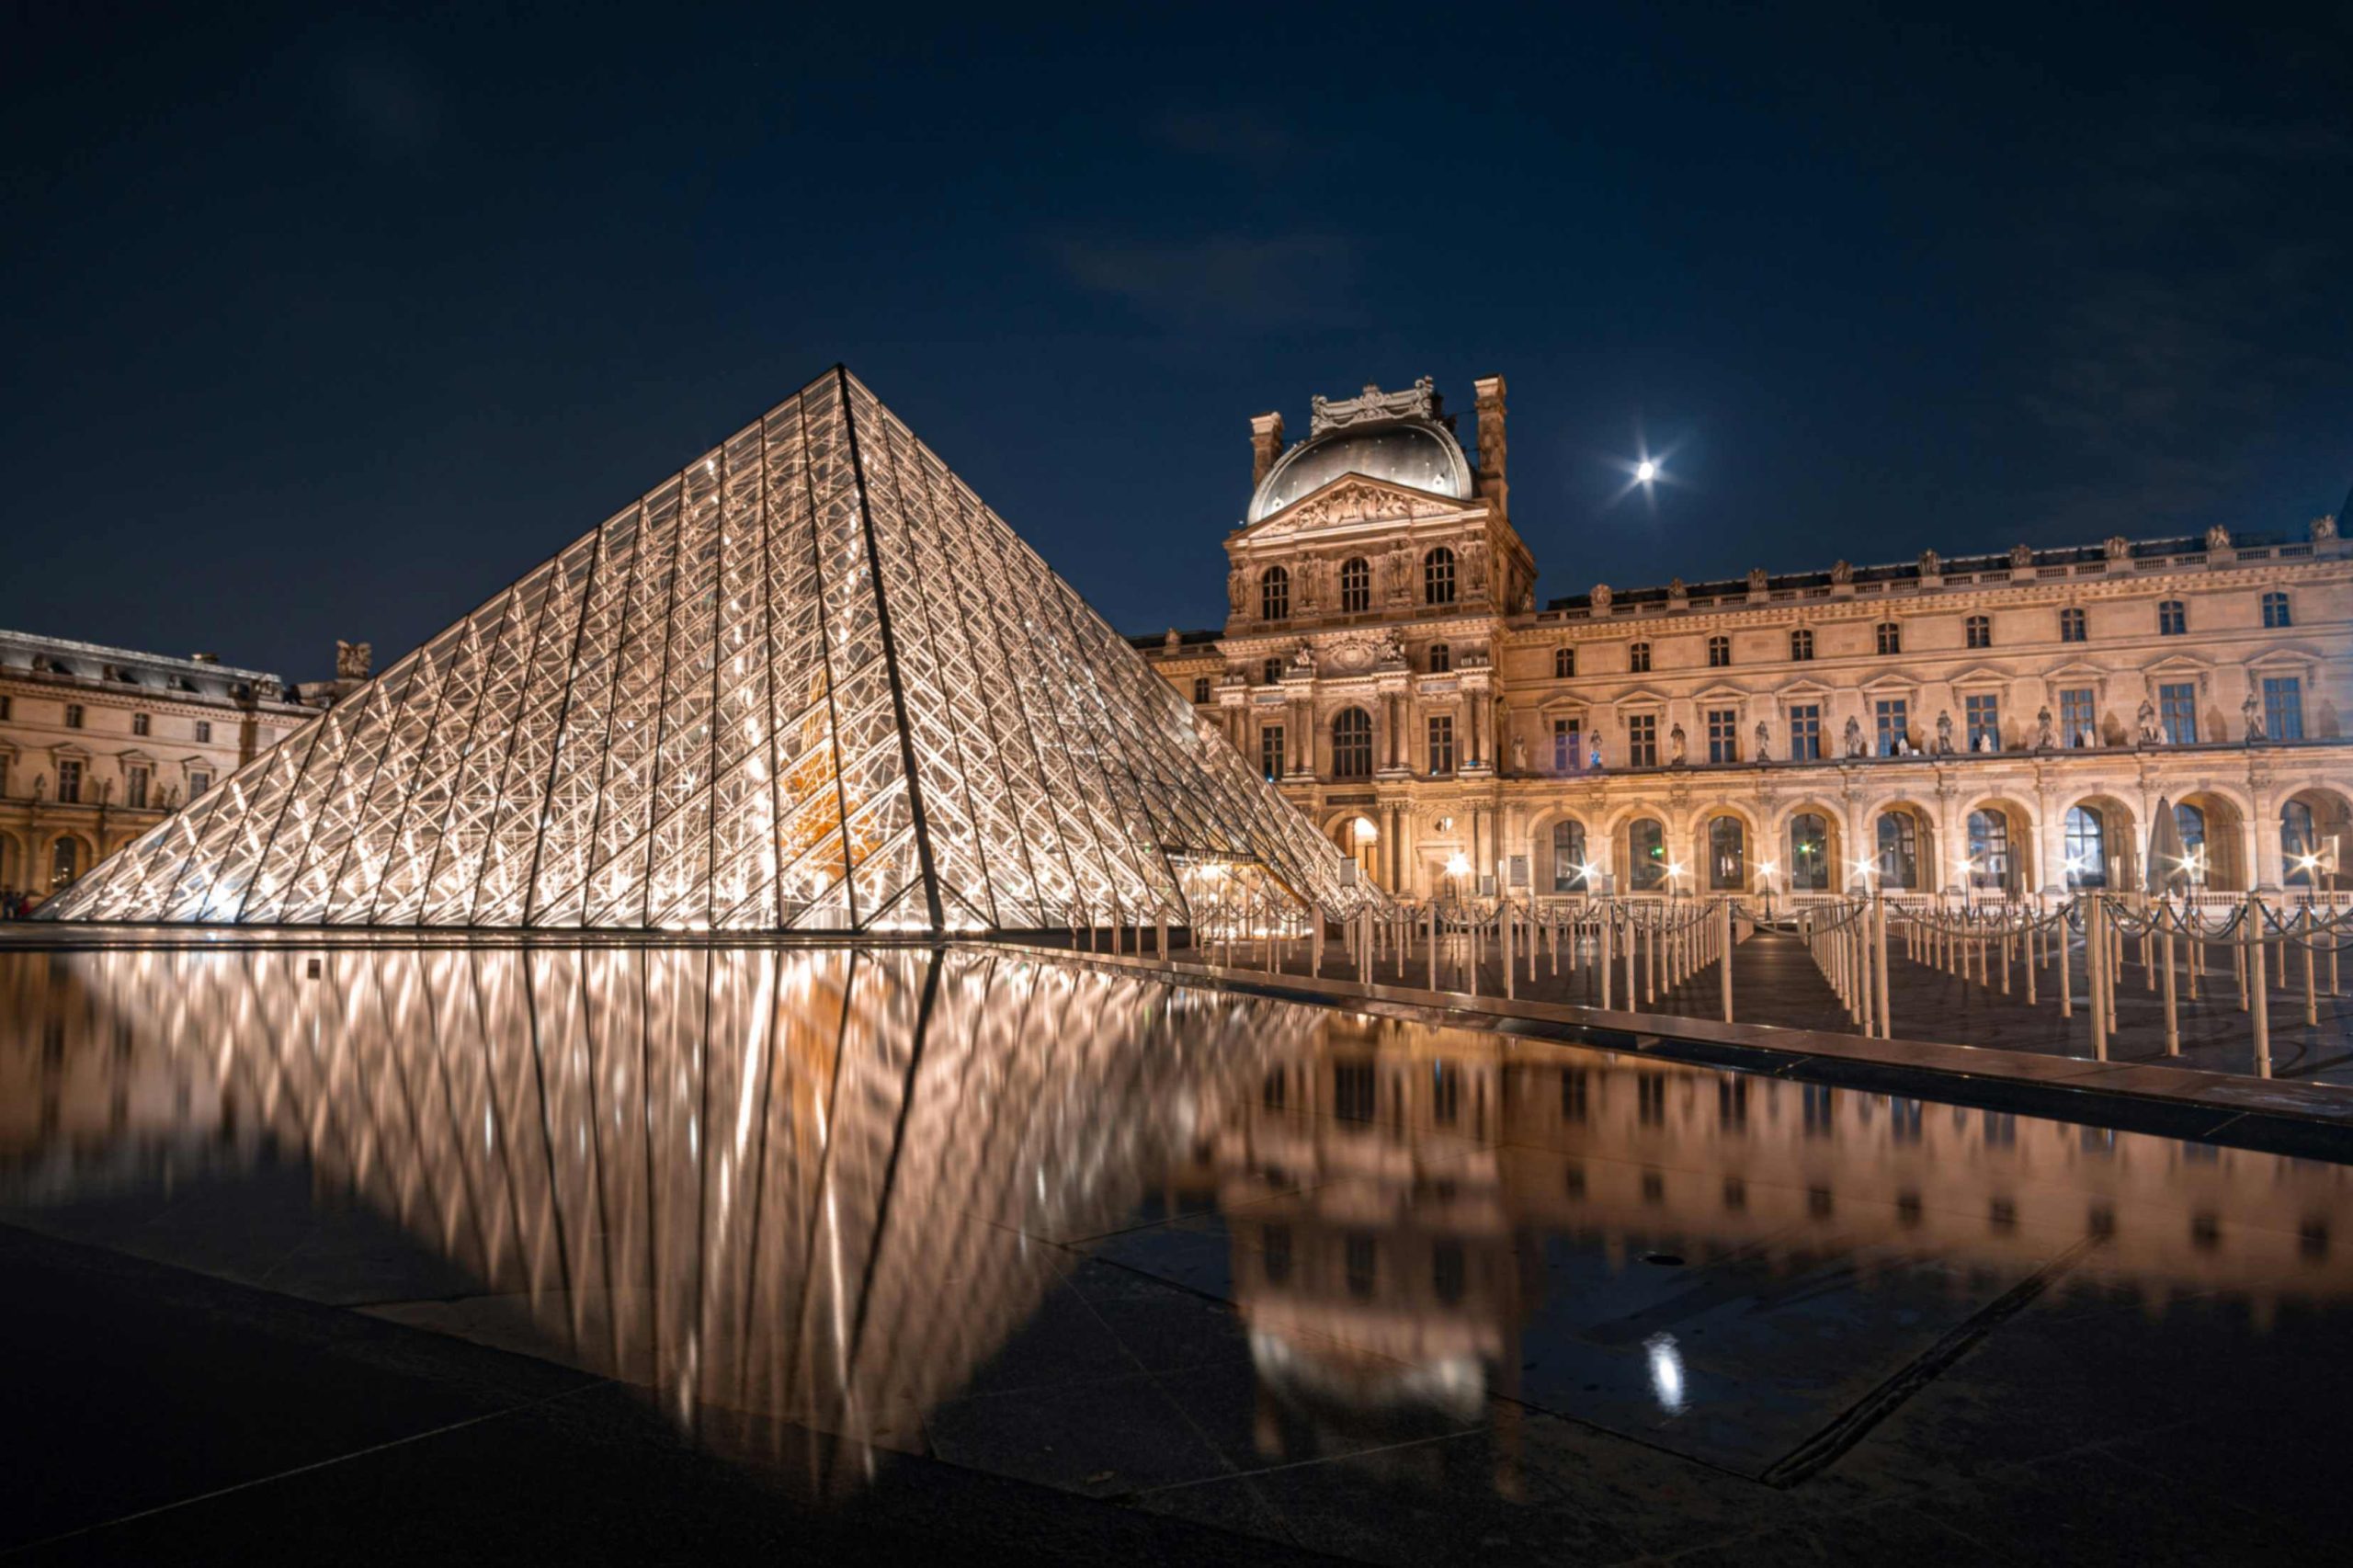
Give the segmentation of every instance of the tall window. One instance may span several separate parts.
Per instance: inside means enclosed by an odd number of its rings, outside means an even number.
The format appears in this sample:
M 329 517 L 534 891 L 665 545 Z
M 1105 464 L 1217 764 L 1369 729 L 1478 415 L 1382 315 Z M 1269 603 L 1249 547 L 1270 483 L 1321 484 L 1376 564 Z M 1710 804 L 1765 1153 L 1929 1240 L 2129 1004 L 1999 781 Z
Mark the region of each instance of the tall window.
M 1434 674 L 1448 673 L 1450 669 L 1450 647 L 1444 643 L 1433 643 L 1428 650 L 1428 671 Z
M 1332 775 L 1336 778 L 1370 778 L 1372 772 L 1372 725 L 1369 714 L 1359 708 L 1351 707 L 1343 710 L 1334 718 L 1332 728 Z
M 1730 638 L 1722 634 L 1709 637 L 1707 643 L 1707 663 L 1710 667 L 1728 667 L 1732 662 Z
M 2011 853 L 2007 813 L 1997 810 L 1972 811 L 1967 821 L 1969 876 L 1972 886 L 1979 889 L 2006 889 L 2011 886 Z
M 1629 829 L 1629 860 L 1631 886 L 1635 892 L 1663 887 L 1667 881 L 1667 863 L 1663 824 L 1655 819 L 1643 818 L 1631 824 Z
M 1790 818 L 1788 875 L 1790 888 L 1794 892 L 1828 890 L 1832 885 L 1826 819 L 1817 813 L 1802 812 Z
M 2174 744 L 2189 744 L 2197 743 L 2196 685 L 2186 682 L 2175 684 L 2161 684 L 2158 689 L 2158 704 L 2161 725 L 2167 743 Z
M 1344 614 L 1364 613 L 1370 609 L 1370 571 L 1368 562 L 1361 558 L 1351 558 L 1343 563 L 1339 574 L 1341 610 Z
M 1276 685 L 1281 680 L 1283 673 L 1283 660 L 1279 656 L 1268 656 L 1262 661 L 1261 675 L 1263 685 Z
M 85 727 L 85 714 L 84 707 L 78 704 L 67 704 L 64 710 L 64 720 L 65 727 L 77 730 Z
M 2177 636 L 2186 634 L 2186 607 L 2184 601 L 2168 598 L 2158 605 L 2158 633 L 2162 636 Z
M 1652 714 L 1637 714 L 1628 717 L 1629 766 L 1640 767 L 1655 767 L 1658 761 L 1656 716 Z
M 1564 819 L 1554 824 L 1552 832 L 1552 892 L 1563 892 L 1585 890 L 1586 883 L 1585 867 L 1586 863 L 1586 834 L 1582 823 Z
M 11 720 L 13 716 L 13 700 L 11 697 L 0 694 L 0 722 Z
M 1197 705 L 1209 703 L 1212 699 L 1211 683 L 1210 676 L 1203 676 L 1195 677 L 1192 686 L 1193 694 L 1192 700 Z
M 1740 891 L 1745 887 L 1746 875 L 1745 865 L 1745 824 L 1736 817 L 1717 816 L 1709 823 L 1709 871 L 1711 891 L 1726 892 Z
M 2291 799 L 2281 807 L 2279 831 L 2285 884 L 2310 888 L 2318 886 L 2316 858 L 2321 851 L 2313 812 L 2306 802 Z
M 1789 710 L 1789 758 L 1792 761 L 1816 761 L 1822 758 L 1821 710 L 1819 704 L 1791 705 Z
M 197 721 L 194 725 L 194 739 L 199 743 L 210 743 L 212 739 L 212 723 L 208 721 Z
M 1881 655 L 1896 654 L 1902 653 L 1900 625 L 1892 621 L 1878 622 L 1876 629 L 1876 651 Z
M 69 835 L 61 835 L 53 841 L 51 848 L 51 869 L 50 885 L 52 890 L 61 889 L 76 881 L 80 871 L 78 842 Z
M 1876 700 L 1874 706 L 1876 754 L 1881 756 L 1897 756 L 1902 744 L 1908 742 L 1908 703 L 1906 699 L 1883 699 Z
M 1579 771 L 1585 763 L 1582 750 L 1581 720 L 1577 718 L 1560 718 L 1552 722 L 1553 770 L 1557 773 Z
M 1286 568 L 1278 564 L 1266 568 L 1260 578 L 1260 615 L 1262 619 L 1271 620 L 1287 619 L 1290 613 L 1290 576 Z
M 1812 630 L 1803 628 L 1791 631 L 1790 637 L 1790 658 L 1796 662 L 1809 662 L 1814 658 L 1814 639 Z
M 2061 609 L 2059 619 L 2060 639 L 2063 642 L 2080 643 L 2087 640 L 2086 612 L 2077 606 Z
M 2275 741 L 2296 741 L 2304 738 L 2300 676 L 2265 676 L 2262 685 L 2267 737 Z
M 1262 726 L 1259 736 L 1260 766 L 1262 776 L 1270 781 L 1279 780 L 1283 777 L 1287 767 L 1284 726 L 1279 723 Z
M 1553 650 L 1553 678 L 1570 678 L 1575 675 L 1574 647 L 1563 645 Z
M 2288 594 L 2283 591 L 2268 591 L 2261 596 L 2262 625 L 2268 629 L 2288 628 L 2292 624 Z
M 1450 715 L 1430 715 L 1427 720 L 1427 748 L 1428 772 L 1433 775 L 1451 774 L 1455 769 L 1453 719 Z
M 63 803 L 77 803 L 82 800 L 83 763 L 74 759 L 61 759 L 57 764 L 57 801 Z
M 152 775 L 148 767 L 133 766 L 126 769 L 126 789 L 125 804 L 133 809 L 145 809 L 149 804 Z
M 1965 647 L 1972 649 L 1988 648 L 1991 644 L 1991 633 L 1990 618 L 1984 615 L 1973 615 L 1965 619 Z
M 1425 603 L 1433 607 L 1456 603 L 1456 571 L 1453 552 L 1441 545 L 1428 551 L 1425 558 Z
M 1705 714 L 1710 763 L 1733 763 L 1737 761 L 1737 710 L 1710 710 Z
M 2099 743 L 2096 704 L 2096 691 L 2092 688 L 2068 688 L 2060 692 L 2062 744 L 2069 747 L 2097 746 Z
M 2104 816 L 2097 807 L 2083 805 L 2069 808 L 2063 822 L 2064 873 L 2067 887 L 2104 888 L 2107 884 L 2107 865 Z
M 211 774 L 208 771 L 199 769 L 192 769 L 189 774 L 189 799 L 192 801 L 208 790 L 212 781 Z
M 1920 829 L 1916 818 L 1910 812 L 1899 809 L 1881 813 L 1877 824 L 1878 881 L 1882 887 L 1902 890 L 1915 890 L 1919 885 Z
M 1966 729 L 1966 744 L 1970 751 L 1997 751 L 2001 749 L 1997 696 L 1994 694 L 1969 694 L 1964 696 L 1964 714 Z
M 148 736 L 151 733 L 151 716 L 144 712 L 135 712 L 132 717 L 132 733 L 136 736 Z
M 1642 642 L 1637 642 L 1630 645 L 1630 670 L 1633 673 L 1649 673 L 1651 669 L 1651 644 Z
M 9 758 L 5 755 L 0 755 L 0 798 L 5 798 L 8 795 L 9 780 Z

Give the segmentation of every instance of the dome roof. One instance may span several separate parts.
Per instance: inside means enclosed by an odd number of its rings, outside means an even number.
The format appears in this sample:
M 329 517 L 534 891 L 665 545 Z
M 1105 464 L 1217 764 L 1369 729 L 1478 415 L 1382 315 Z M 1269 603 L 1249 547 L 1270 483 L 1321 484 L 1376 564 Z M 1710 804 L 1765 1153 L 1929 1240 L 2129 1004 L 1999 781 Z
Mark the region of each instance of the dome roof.
M 1347 426 L 1314 436 L 1281 457 L 1259 486 L 1245 517 L 1248 524 L 1259 521 L 1347 472 L 1456 499 L 1468 499 L 1472 492 L 1470 468 L 1458 444 L 1441 426 L 1415 420 L 1393 420 Z

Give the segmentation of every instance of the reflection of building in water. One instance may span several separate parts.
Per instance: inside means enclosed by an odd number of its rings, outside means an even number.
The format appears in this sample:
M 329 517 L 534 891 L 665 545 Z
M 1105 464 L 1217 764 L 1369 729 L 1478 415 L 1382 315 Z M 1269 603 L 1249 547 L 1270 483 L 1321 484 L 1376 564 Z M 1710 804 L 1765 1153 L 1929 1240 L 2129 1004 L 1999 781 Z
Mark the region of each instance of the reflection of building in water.
M 1288 1454 L 1327 1433 L 1411 1433 L 1488 1419 L 1510 1484 L 1512 1404 L 1525 1326 L 1540 1312 L 1552 1333 L 1645 1255 L 1725 1265 L 1705 1288 L 1738 1293 L 1767 1276 L 1806 1294 L 1828 1278 L 1938 1274 L 1975 1295 L 2089 1242 L 2068 1277 L 2139 1289 L 2154 1310 L 2174 1291 L 2221 1290 L 2261 1318 L 2283 1302 L 2353 1297 L 2353 1173 L 2342 1167 L 1222 996 L 1132 976 L 967 951 L 523 948 L 309 950 L 0 952 L 0 1198 L 39 1204 L 278 1153 L 306 1160 L 324 1194 L 354 1198 L 527 1310 L 555 1353 L 644 1386 L 719 1447 L 711 1409 L 779 1416 L 849 1439 L 820 1460 L 823 1485 L 856 1486 L 870 1449 L 900 1441 L 1025 1326 L 1074 1253 L 1049 1241 L 1120 1231 L 1155 1181 L 1215 1198 L 1233 1239 L 1232 1278 L 1258 1376 L 1260 1446 Z M 1683 1364 L 1713 1374 L 1706 1350 L 1640 1340 L 1662 1409 L 1676 1409 Z
M 2153 1312 L 2174 1292 L 2221 1289 L 2245 1298 L 2260 1322 L 2281 1301 L 2353 1294 L 2353 1260 L 2338 1233 L 2353 1217 L 2353 1174 L 2343 1166 L 1625 1057 L 1518 1047 L 1476 1033 L 1359 1018 L 1334 1022 L 1313 1047 L 1276 1063 L 1249 1098 L 1229 1104 L 1171 1185 L 1215 1195 L 1233 1237 L 1233 1275 L 1263 1383 L 1259 1438 L 1269 1458 L 1292 1450 L 1284 1417 L 1346 1432 L 1475 1415 L 1485 1395 L 1513 1392 L 1523 1322 L 1541 1304 L 1548 1243 L 1602 1252 L 1614 1270 L 1646 1256 L 1701 1265 L 1738 1256 L 1790 1276 L 1847 1259 L 1863 1275 L 1935 1261 L 1957 1289 L 2039 1267 L 2079 1240 L 2097 1244 L 2073 1277 L 2140 1291 Z
M 1303 1008 L 1233 1004 L 1151 982 L 1012 959 L 913 950 L 450 949 L 374 952 L 127 952 L 0 956 L 0 1174 L 18 1199 L 72 1195 L 211 1149 L 254 1153 L 261 1138 L 311 1162 L 323 1190 L 350 1192 L 498 1292 L 526 1297 L 538 1329 L 583 1365 L 651 1387 L 683 1423 L 703 1405 L 787 1418 L 854 1439 L 891 1440 L 966 1381 L 1034 1312 L 1073 1255 L 1030 1239 L 1114 1230 L 1225 1081 L 1253 1081 L 1275 1040 L 1313 1027 Z

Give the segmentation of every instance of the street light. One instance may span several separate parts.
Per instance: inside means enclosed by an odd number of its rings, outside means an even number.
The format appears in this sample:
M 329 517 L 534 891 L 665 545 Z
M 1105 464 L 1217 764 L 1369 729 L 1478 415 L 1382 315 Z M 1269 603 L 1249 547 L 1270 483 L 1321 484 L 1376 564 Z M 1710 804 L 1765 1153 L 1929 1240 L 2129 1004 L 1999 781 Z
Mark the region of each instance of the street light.
M 1638 464 L 1635 471 L 1637 483 L 1648 485 L 1655 481 L 1659 473 L 1659 466 L 1655 460 L 1644 457 Z
M 1458 852 L 1449 857 L 1445 868 L 1449 879 L 1455 883 L 1455 896 L 1459 900 L 1461 896 L 1461 880 L 1468 876 L 1471 870 L 1471 865 L 1464 854 Z

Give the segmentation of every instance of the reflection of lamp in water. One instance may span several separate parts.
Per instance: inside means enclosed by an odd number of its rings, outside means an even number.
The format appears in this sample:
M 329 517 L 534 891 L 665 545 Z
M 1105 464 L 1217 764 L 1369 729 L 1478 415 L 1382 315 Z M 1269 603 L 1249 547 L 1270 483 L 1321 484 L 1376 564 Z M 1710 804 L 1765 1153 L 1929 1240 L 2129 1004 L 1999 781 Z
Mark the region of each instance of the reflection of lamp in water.
M 1667 1415 L 1680 1415 L 1686 1406 L 1684 1369 L 1676 1339 L 1671 1334 L 1662 1333 L 1650 1336 L 1644 1343 L 1648 1357 L 1648 1367 L 1655 1395 L 1662 1410 Z

